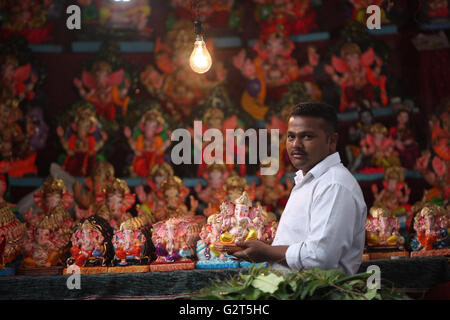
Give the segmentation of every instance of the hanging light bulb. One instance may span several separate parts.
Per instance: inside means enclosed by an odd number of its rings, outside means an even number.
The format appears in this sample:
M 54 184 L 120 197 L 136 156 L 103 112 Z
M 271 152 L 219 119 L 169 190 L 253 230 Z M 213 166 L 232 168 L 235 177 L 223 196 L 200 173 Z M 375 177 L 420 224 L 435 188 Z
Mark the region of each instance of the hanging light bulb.
M 212 62 L 211 56 L 208 51 L 202 35 L 201 28 L 201 21 L 195 21 L 194 24 L 196 36 L 196 39 L 194 43 L 194 49 L 190 57 L 190 66 L 194 72 L 202 74 L 207 72 L 211 68 Z

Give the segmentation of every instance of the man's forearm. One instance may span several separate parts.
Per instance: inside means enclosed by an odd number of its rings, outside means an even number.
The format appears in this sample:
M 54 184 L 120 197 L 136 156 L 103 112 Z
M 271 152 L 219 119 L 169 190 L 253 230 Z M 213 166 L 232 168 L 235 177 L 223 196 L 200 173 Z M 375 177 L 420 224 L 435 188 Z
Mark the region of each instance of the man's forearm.
M 267 257 L 266 261 L 279 263 L 285 266 L 288 266 L 286 260 L 286 252 L 289 246 L 269 246 L 268 250 L 267 251 Z

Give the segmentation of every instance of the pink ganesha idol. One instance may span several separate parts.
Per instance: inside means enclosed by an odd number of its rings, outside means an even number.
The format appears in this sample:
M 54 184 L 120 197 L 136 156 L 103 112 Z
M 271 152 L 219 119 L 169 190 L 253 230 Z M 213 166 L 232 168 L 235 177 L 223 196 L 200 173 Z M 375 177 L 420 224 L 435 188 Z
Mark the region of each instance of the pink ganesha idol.
M 131 193 L 127 183 L 123 180 L 117 178 L 107 183 L 102 193 L 97 193 L 97 201 L 99 206 L 95 214 L 109 221 L 112 228 L 118 228 L 121 223 L 132 217 L 132 215 L 127 210 L 133 206 L 135 202 L 135 194 Z
M 149 272 L 149 263 L 155 259 L 155 249 L 151 237 L 150 225 L 151 221 L 148 215 L 145 215 L 131 218 L 122 223 L 119 229 L 115 231 L 112 239 L 112 243 L 114 247 L 115 254 L 112 263 L 112 267 L 108 269 L 108 272 L 120 273 L 127 272 Z
M 195 264 L 193 260 L 195 255 L 195 248 L 196 244 L 199 239 L 199 235 L 205 222 L 205 216 L 186 216 L 171 218 L 153 224 L 152 241 L 155 246 L 157 259 L 150 266 L 151 271 L 162 271 L 183 270 L 194 269 Z
M 410 256 L 404 249 L 405 240 L 399 233 L 400 224 L 399 223 L 399 219 L 392 214 L 391 211 L 384 207 L 380 206 L 375 206 L 370 208 L 366 223 L 366 237 L 367 251 L 370 259 L 389 258 L 393 256 Z

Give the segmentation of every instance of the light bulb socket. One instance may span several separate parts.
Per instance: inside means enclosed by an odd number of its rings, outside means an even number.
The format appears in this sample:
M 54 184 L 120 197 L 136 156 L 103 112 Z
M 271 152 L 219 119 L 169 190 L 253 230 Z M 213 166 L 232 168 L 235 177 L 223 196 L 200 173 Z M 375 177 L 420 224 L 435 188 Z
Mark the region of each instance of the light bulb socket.
M 194 31 L 197 36 L 202 35 L 202 30 L 201 21 L 197 20 L 195 20 L 194 23 Z

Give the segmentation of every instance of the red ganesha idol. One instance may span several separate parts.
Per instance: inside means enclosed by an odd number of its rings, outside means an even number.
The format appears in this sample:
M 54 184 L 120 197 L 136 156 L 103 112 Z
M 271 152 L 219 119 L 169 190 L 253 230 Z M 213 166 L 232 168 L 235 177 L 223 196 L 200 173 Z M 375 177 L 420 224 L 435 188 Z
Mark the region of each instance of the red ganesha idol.
M 96 157 L 97 153 L 104 145 L 107 139 L 107 133 L 101 129 L 99 121 L 92 110 L 87 106 L 80 106 L 77 110 L 73 122 L 66 131 L 59 125 L 57 131 L 60 142 L 67 154 L 62 167 L 73 176 L 83 177 L 90 173 L 96 162 Z
M 371 107 L 387 106 L 388 98 L 386 88 L 386 76 L 381 74 L 381 69 L 383 62 L 381 58 L 377 56 L 372 48 L 368 48 L 365 52 L 362 52 L 360 47 L 357 43 L 351 42 L 347 42 L 341 48 L 339 57 L 332 55 L 331 66 L 326 64 L 325 70 L 336 84 L 340 86 L 341 95 L 339 111 L 343 112 L 351 108 L 356 108 L 362 106 L 364 100 L 368 101 Z M 376 97 L 374 87 L 378 87 L 380 92 L 380 99 Z
M 111 240 L 113 233 L 112 229 L 109 224 L 105 219 L 94 215 L 79 222 L 71 236 L 70 249 L 70 257 L 65 261 L 68 268 L 63 273 L 68 273 L 69 266 L 74 265 L 81 268 L 81 273 L 107 273 L 107 267 L 114 255 L 114 251 Z
M 134 153 L 133 163 L 130 167 L 130 174 L 133 176 L 148 177 L 152 168 L 155 164 L 164 162 L 164 152 L 169 146 L 171 142 L 169 138 L 170 134 L 168 130 L 167 124 L 161 113 L 155 109 L 151 109 L 144 114 L 141 118 L 133 133 L 129 127 L 124 127 L 124 133 Z
M 85 70 L 83 70 L 81 80 L 77 78 L 74 79 L 74 84 L 77 88 L 81 97 L 95 106 L 97 114 L 102 116 L 111 121 L 116 120 L 116 106 L 122 109 L 122 115 L 126 114 L 130 97 L 128 97 L 128 93 L 131 83 L 129 79 L 127 78 L 123 69 L 113 71 L 111 64 L 105 61 L 98 61 L 93 64 L 92 70 L 92 74 Z
M 119 229 L 115 231 L 112 239 L 112 243 L 114 247 L 115 253 L 112 263 L 112 265 L 117 267 L 108 268 L 108 272 L 149 272 L 149 263 L 154 260 L 155 250 L 151 237 L 151 233 L 149 228 L 150 222 L 149 216 L 141 216 L 131 218 L 122 223 Z

